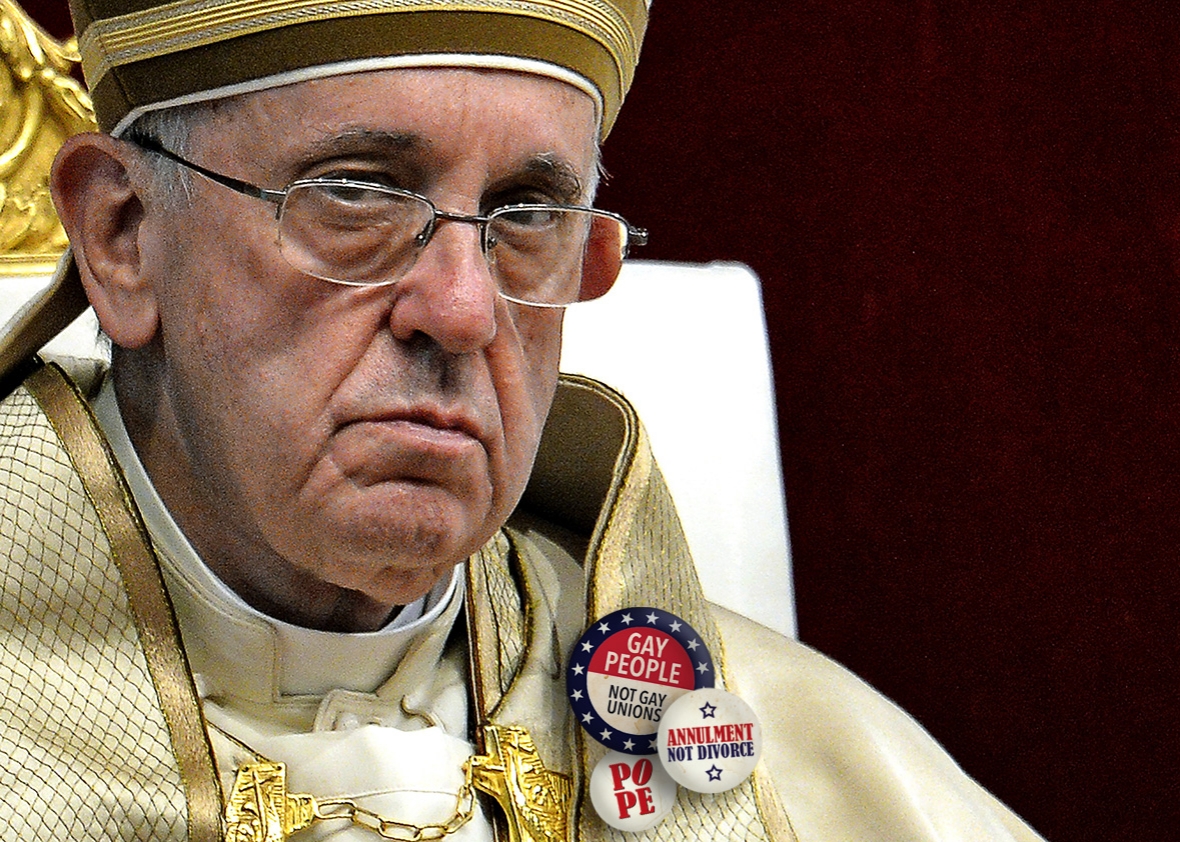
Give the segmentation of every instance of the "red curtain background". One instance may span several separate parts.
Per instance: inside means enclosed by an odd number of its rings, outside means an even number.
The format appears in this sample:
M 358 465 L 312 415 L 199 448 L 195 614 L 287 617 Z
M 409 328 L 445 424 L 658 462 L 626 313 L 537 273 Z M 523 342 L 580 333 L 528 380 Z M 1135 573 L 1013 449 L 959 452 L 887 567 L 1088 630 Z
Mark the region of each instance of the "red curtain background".
M 656 0 L 644 56 L 631 98 L 604 152 L 610 178 L 599 202 L 652 230 L 646 257 L 690 261 L 727 259 L 748 262 L 763 279 L 774 361 L 802 640 L 850 666 L 916 716 L 971 773 L 1051 840 L 1140 840 L 1173 838 L 1180 826 L 1180 632 L 1180 487 L 1180 112 L 1180 12 L 1159 2 L 799 1 L 781 4 Z M 59 36 L 69 30 L 63 0 L 39 0 L 30 9 Z

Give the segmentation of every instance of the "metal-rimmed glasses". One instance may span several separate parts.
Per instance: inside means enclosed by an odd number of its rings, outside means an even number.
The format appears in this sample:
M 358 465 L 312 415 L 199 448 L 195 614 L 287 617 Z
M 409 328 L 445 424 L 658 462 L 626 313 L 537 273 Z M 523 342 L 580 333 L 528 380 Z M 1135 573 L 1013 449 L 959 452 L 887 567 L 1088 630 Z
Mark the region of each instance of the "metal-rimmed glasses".
M 187 160 L 150 137 L 132 133 L 127 139 L 146 151 L 157 154 L 231 190 L 276 204 L 280 253 L 294 269 L 320 279 L 345 285 L 366 286 L 394 284 L 410 271 L 442 222 L 460 222 L 478 226 L 482 250 L 500 294 L 512 302 L 541 307 L 559 307 L 596 298 L 610 289 L 630 248 L 647 243 L 647 231 L 631 227 L 621 216 L 602 210 L 565 204 L 513 204 L 499 207 L 484 215 L 463 215 L 439 210 L 428 198 L 410 191 L 352 179 L 331 177 L 294 180 L 282 190 L 267 189 L 210 170 Z

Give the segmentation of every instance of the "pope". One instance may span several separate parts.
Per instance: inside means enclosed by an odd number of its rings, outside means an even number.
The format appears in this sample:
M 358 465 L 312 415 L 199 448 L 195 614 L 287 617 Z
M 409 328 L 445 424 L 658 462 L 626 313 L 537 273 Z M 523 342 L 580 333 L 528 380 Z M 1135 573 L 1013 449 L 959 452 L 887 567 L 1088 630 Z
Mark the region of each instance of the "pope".
M 842 669 L 803 647 L 704 601 L 672 503 L 632 407 L 600 383 L 558 375 L 563 310 L 609 291 L 624 258 L 647 234 L 594 203 L 600 152 L 633 78 L 649 11 L 641 0 L 72 0 L 82 64 L 101 130 L 67 139 L 52 168 L 52 194 L 72 247 L 53 285 L 4 335 L 0 435 L 0 794 L 3 839 L 339 839 L 414 838 L 615 839 L 590 804 L 587 782 L 605 751 L 574 723 L 562 672 L 577 638 L 592 621 L 628 606 L 656 605 L 690 622 L 717 661 L 717 683 L 745 698 L 763 722 L 762 762 L 746 783 L 714 796 L 681 795 L 653 833 L 665 839 L 1036 840 L 1036 835 L 956 766 L 915 722 Z M 112 346 L 109 368 L 77 381 L 32 353 L 87 303 Z

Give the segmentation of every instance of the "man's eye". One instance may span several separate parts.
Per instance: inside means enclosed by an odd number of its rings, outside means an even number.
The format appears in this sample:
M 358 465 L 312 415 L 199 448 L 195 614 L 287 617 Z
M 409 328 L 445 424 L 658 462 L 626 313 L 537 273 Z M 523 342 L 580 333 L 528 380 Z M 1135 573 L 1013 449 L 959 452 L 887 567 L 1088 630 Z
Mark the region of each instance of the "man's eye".
M 314 184 L 311 188 L 319 197 L 321 201 L 350 206 L 381 205 L 395 201 L 394 196 L 389 190 L 376 185 L 350 181 L 326 181 Z
M 300 184 L 289 191 L 284 208 L 284 220 L 288 229 L 310 231 L 354 231 L 387 227 L 391 224 L 406 225 L 410 227 L 425 225 L 422 219 L 429 220 L 429 208 L 409 195 L 396 192 L 381 186 L 341 180 L 323 180 Z
M 561 214 L 561 210 L 554 208 L 547 208 L 543 206 L 530 206 L 530 207 L 502 210 L 496 213 L 497 220 L 507 224 L 527 228 L 542 228 L 553 224 Z

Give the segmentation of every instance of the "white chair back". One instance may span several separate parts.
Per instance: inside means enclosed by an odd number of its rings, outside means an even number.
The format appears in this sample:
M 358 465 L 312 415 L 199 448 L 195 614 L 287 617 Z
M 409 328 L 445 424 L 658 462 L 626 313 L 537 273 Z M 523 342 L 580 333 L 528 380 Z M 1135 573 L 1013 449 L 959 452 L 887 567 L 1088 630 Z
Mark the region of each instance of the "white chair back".
M 652 449 L 673 495 L 706 593 L 711 600 L 788 635 L 796 634 L 791 564 L 772 375 L 759 280 L 748 267 L 732 263 L 688 264 L 630 261 L 609 296 L 567 310 L 561 369 L 601 380 L 624 394 L 634 404 L 650 435 Z

